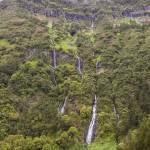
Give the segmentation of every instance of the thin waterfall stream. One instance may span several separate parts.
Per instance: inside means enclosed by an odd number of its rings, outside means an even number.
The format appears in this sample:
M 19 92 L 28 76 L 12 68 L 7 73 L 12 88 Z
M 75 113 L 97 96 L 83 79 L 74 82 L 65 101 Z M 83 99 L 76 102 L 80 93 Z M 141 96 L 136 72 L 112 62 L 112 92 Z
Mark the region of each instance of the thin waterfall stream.
M 62 106 L 59 111 L 60 114 L 64 114 L 65 110 L 65 109 L 67 102 L 68 97 L 65 97 L 65 100 Z
M 95 94 L 93 105 L 92 112 L 92 117 L 88 130 L 86 138 L 86 142 L 87 144 L 91 144 L 93 136 L 94 129 L 96 121 L 96 117 L 97 105 L 97 98 Z
M 118 139 L 119 141 L 118 136 L 119 138 L 118 132 L 119 134 L 119 123 L 120 117 L 116 104 L 114 98 L 113 101 L 113 110 L 116 120 L 116 136 L 115 136 L 117 144 L 119 142 Z
M 57 84 L 55 74 L 55 70 L 57 66 L 57 57 L 56 50 L 54 48 L 52 51 L 52 65 L 54 69 L 53 72 L 53 78 L 55 85 Z
M 82 74 L 81 63 L 81 59 L 78 55 L 77 57 L 77 70 L 78 70 L 80 74 Z
M 112 98 L 113 106 L 113 111 L 115 115 L 117 122 L 118 122 L 120 118 L 119 113 L 117 107 L 116 102 L 114 98 Z
M 91 121 L 89 125 L 88 131 L 86 137 L 86 142 L 85 140 L 86 144 L 91 144 L 94 134 L 94 130 L 96 123 L 97 108 L 97 97 L 95 93 L 92 109 L 92 116 Z M 97 70 L 99 66 L 100 62 L 98 60 L 95 65 L 96 69 L 96 74 L 97 72 Z
M 96 73 L 99 65 L 99 61 L 97 61 L 96 64 Z
M 56 68 L 57 66 L 57 64 L 56 53 L 55 48 L 52 52 L 53 61 L 52 64 L 53 62 L 53 67 Z
M 91 27 L 93 30 L 94 26 L 94 21 L 92 20 Z
M 117 121 L 119 121 L 119 117 L 120 118 L 115 106 L 114 104 L 113 110 L 116 117 Z

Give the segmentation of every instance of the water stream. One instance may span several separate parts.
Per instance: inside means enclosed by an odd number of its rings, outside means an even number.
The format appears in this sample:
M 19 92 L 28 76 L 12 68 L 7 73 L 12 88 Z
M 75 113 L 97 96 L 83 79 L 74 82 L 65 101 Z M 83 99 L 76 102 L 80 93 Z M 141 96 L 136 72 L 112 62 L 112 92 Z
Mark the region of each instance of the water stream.
M 53 63 L 53 67 L 56 68 L 57 66 L 56 51 L 54 50 L 52 51 Z
M 97 103 L 97 98 L 95 94 L 93 105 L 92 112 L 92 117 L 88 130 L 86 138 L 86 142 L 87 144 L 91 144 L 93 136 L 94 129 L 96 121 L 96 117 Z
M 96 73 L 98 70 L 99 69 L 102 67 L 102 62 L 98 61 L 96 63 Z
M 78 70 L 80 74 L 82 74 L 81 63 L 81 59 L 78 55 L 77 57 L 77 70 Z
M 59 114 L 64 114 L 66 105 L 67 103 L 67 99 L 69 98 L 65 97 L 65 100 L 62 106 L 59 111 L 61 113 Z
M 92 20 L 91 27 L 93 30 L 94 26 L 94 21 Z
M 99 65 L 99 61 L 97 61 L 96 64 L 96 73 Z
M 119 117 L 120 118 L 115 106 L 114 104 L 113 110 L 116 117 L 117 121 L 119 121 Z

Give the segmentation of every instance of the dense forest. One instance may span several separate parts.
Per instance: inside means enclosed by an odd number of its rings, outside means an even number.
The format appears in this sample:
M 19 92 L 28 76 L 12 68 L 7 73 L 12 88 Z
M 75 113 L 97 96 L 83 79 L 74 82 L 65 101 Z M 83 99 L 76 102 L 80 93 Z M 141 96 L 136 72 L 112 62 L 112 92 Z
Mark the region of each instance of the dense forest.
M 150 150 L 150 42 L 150 5 L 149 0 L 93 0 L 1 0 L 0 3 L 0 150 Z M 123 17 L 123 12 L 129 9 L 128 13 L 137 14 L 133 16 L 129 15 Z M 136 15 L 140 12 L 141 15 Z

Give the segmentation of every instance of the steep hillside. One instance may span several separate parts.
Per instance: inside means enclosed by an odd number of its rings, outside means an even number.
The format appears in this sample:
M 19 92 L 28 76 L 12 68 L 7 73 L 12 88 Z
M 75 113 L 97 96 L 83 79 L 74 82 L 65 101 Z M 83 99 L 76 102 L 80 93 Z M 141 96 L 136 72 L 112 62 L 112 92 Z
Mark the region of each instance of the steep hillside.
M 88 0 L 52 0 L 4 0 L 0 2 L 0 150 L 95 150 L 149 150 L 150 128 L 149 129 L 150 120 L 150 62 L 150 46 L 149 1 L 145 0 L 138 1 L 134 0 L 128 1 L 108 0 L 110 1 L 98 0 L 94 1 Z M 141 14 L 135 15 L 139 10 Z

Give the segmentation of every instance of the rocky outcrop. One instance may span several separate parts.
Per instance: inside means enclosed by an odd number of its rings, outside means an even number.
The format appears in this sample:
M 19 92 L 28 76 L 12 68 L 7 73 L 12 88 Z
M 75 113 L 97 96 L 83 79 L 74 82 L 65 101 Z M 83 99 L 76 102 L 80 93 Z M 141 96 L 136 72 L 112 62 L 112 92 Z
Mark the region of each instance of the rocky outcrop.
M 38 7 L 31 4 L 25 3 L 21 1 L 19 3 L 22 8 L 29 11 L 30 12 L 34 14 L 39 14 L 43 15 L 47 17 L 59 17 L 64 16 L 66 20 L 80 21 L 81 20 L 94 21 L 96 19 L 96 15 L 87 15 L 75 13 L 69 12 L 63 12 L 62 10 L 55 8 L 45 8 L 42 6 L 43 7 Z M 36 3 L 40 3 L 41 1 L 39 0 L 37 1 L 36 2 Z

